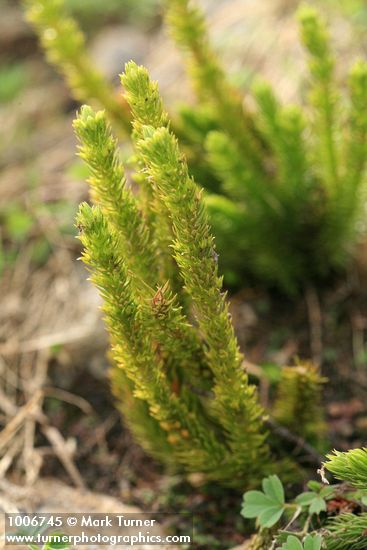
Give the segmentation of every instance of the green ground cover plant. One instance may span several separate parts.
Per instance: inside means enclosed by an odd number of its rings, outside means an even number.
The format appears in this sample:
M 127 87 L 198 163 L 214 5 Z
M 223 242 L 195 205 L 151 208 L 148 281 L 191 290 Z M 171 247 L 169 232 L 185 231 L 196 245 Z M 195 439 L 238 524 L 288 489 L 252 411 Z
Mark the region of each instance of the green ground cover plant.
M 111 374 L 114 392 L 133 431 L 146 449 L 169 465 L 204 474 L 205 478 L 235 487 L 252 486 L 259 481 L 264 471 L 282 470 L 295 473 L 295 465 L 282 456 L 281 445 L 267 441 L 266 414 L 259 403 L 255 386 L 249 383 L 235 337 L 218 268 L 218 257 L 209 225 L 201 190 L 190 175 L 185 158 L 172 131 L 156 83 L 151 81 L 146 69 L 129 62 L 121 78 L 133 118 L 133 138 L 137 171 L 133 178 L 139 183 L 139 192 L 135 195 L 127 184 L 123 165 L 120 159 L 117 140 L 103 111 L 96 112 L 84 105 L 74 125 L 80 144 L 80 155 L 90 168 L 91 197 L 96 206 L 82 204 L 77 219 L 83 250 L 83 260 L 92 272 L 92 280 L 103 297 L 106 323 L 111 336 L 113 367 Z M 294 393 L 302 397 L 297 407 L 299 433 L 307 438 L 320 429 L 319 401 L 322 379 L 315 368 L 308 364 L 283 370 L 280 384 L 299 379 Z M 301 408 L 319 411 L 314 425 Z M 279 401 L 284 399 L 280 391 L 273 408 L 280 411 Z M 288 418 L 284 412 L 277 412 L 285 427 Z M 289 418 L 295 413 L 294 406 L 288 399 L 289 407 Z
M 357 488 L 309 483 L 308 490 L 287 503 L 278 474 L 293 480 L 300 474 L 295 460 L 289 460 L 268 419 L 316 446 L 325 445 L 320 401 L 323 378 L 310 363 L 282 369 L 274 401 L 266 412 L 260 405 L 256 386 L 249 381 L 232 327 L 221 272 L 229 285 L 239 285 L 246 277 L 294 295 L 307 284 L 321 281 L 346 268 L 365 229 L 362 222 L 365 189 L 367 65 L 359 60 L 350 71 L 347 93 L 337 86 L 334 74 L 335 63 L 325 25 L 314 10 L 305 6 L 300 12 L 301 37 L 309 59 L 309 98 L 306 105 L 283 106 L 270 86 L 258 81 L 250 92 L 256 107 L 251 109 L 229 81 L 210 44 L 202 13 L 186 0 L 165 2 L 166 20 L 176 42 L 184 50 L 199 104 L 185 107 L 171 119 L 166 112 L 156 82 L 151 81 L 147 70 L 130 61 L 121 78 L 125 96 L 122 100 L 96 70 L 89 59 L 83 34 L 60 0 L 27 0 L 28 16 L 38 30 L 50 60 L 62 70 L 77 98 L 103 107 L 103 112 L 84 105 L 73 125 L 80 143 L 80 155 L 89 168 L 92 206 L 83 202 L 76 220 L 83 248 L 82 257 L 103 299 L 103 309 L 111 340 L 111 379 L 115 398 L 131 429 L 144 448 L 171 468 L 200 473 L 206 479 L 239 489 L 254 488 L 266 474 L 262 490 L 245 493 L 243 516 L 256 519 L 259 529 L 250 550 L 276 548 L 287 550 L 362 550 L 365 544 L 366 452 L 362 450 L 330 455 L 325 468 Z M 129 177 L 122 161 L 115 132 L 131 142 L 134 152 L 129 161 Z M 330 514 L 332 504 L 343 499 L 354 506 L 347 512 Z
M 89 0 L 87 3 L 83 0 L 65 0 L 65 6 L 73 14 L 90 25 L 96 24 L 97 20 L 99 25 L 105 20 L 113 20 L 132 21 L 143 22 L 153 16 L 157 8 L 158 0 L 142 0 L 138 2 L 131 0 L 126 0 L 122 3 L 118 0 L 108 0 L 102 4 L 97 0 Z
M 323 21 L 313 8 L 304 5 L 299 12 L 301 38 L 308 57 L 308 93 L 306 102 L 294 105 L 283 105 L 270 85 L 258 79 L 245 95 L 233 86 L 210 43 L 204 17 L 198 8 L 188 0 L 163 1 L 166 22 L 176 43 L 183 51 L 198 100 L 197 104 L 185 106 L 170 118 L 186 154 L 190 170 L 197 182 L 205 188 L 204 199 L 220 257 L 220 268 L 228 286 L 240 286 L 243 281 L 279 288 L 292 296 L 308 284 L 318 284 L 346 270 L 365 231 L 363 221 L 367 124 L 367 65 L 360 59 L 351 67 L 346 85 L 338 86 L 335 75 L 336 61 L 330 46 L 329 34 Z M 49 59 L 60 68 L 78 99 L 102 106 L 119 134 L 129 137 L 131 113 L 95 68 L 88 55 L 84 37 L 77 23 L 68 13 L 62 0 L 26 0 L 28 18 L 36 28 Z
M 308 490 L 300 494 L 290 502 L 286 502 L 284 489 L 280 479 L 274 475 L 263 480 L 263 491 L 248 491 L 244 496 L 242 514 L 245 518 L 255 518 L 259 532 L 253 539 L 248 550 L 267 550 L 271 549 L 289 550 L 363 550 L 366 546 L 367 515 L 366 511 L 367 499 L 367 449 L 355 449 L 347 452 L 334 452 L 328 455 L 322 471 L 323 484 L 312 480 L 308 484 Z M 326 470 L 334 474 L 342 483 L 330 485 L 325 476 Z

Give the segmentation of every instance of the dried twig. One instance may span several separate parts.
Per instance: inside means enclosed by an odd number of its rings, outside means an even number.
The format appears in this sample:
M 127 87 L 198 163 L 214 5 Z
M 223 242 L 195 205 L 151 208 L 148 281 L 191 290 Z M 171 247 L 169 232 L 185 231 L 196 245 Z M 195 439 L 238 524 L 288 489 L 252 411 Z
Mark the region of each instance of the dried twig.
M 82 489 L 85 489 L 85 485 L 83 480 L 78 470 L 73 461 L 66 442 L 58 430 L 54 427 L 50 426 L 45 423 L 41 429 L 44 434 L 47 438 L 51 444 L 54 450 L 56 455 L 65 468 L 68 473 L 76 486 Z
M 14 404 L 8 397 L 2 389 L 0 386 L 0 407 L 7 416 L 11 417 L 15 415 L 17 411 L 17 407 Z
M 315 464 L 319 466 L 322 462 L 323 458 L 314 447 L 309 444 L 302 438 L 293 433 L 287 428 L 281 425 L 272 418 L 268 416 L 265 420 L 265 422 L 273 432 L 279 436 L 283 439 L 295 445 L 299 449 L 303 450 L 306 454 L 308 458 L 310 463 Z
M 0 353 L 6 356 L 21 353 L 27 353 L 35 351 L 48 350 L 54 346 L 56 346 L 74 343 L 89 337 L 91 334 L 91 327 L 87 325 L 83 326 L 78 325 L 58 332 L 42 335 L 23 342 L 16 342 L 13 340 L 3 343 L 0 347 Z
M 83 412 L 87 415 L 93 414 L 93 408 L 87 400 L 79 396 L 62 389 L 58 388 L 48 387 L 44 387 L 43 390 L 45 397 L 53 397 L 61 401 L 68 403 L 77 407 Z
M 4 449 L 4 448 L 10 441 L 17 431 L 21 428 L 24 423 L 25 419 L 30 415 L 35 414 L 36 410 L 38 409 L 39 403 L 42 397 L 42 391 L 38 390 L 34 395 L 24 406 L 20 408 L 16 414 L 8 423 L 5 427 L 0 434 L 0 449 Z
M 22 442 L 21 438 L 15 438 L 11 445 L 9 447 L 0 461 L 0 479 L 4 476 L 10 467 L 16 455 L 18 454 L 22 447 Z

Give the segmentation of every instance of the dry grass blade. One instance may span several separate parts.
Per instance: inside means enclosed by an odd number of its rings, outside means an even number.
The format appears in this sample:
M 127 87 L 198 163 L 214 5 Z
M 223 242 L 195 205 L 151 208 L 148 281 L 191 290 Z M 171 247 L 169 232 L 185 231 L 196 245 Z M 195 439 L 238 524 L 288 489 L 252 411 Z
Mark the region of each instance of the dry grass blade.
M 55 454 L 63 465 L 73 481 L 76 486 L 82 489 L 85 489 L 85 485 L 83 480 L 79 472 L 72 459 L 71 455 L 69 451 L 66 443 L 64 439 L 58 430 L 54 427 L 46 425 L 43 425 L 41 429 L 44 434 L 47 438 L 51 444 L 54 450 Z
M 20 408 L 16 414 L 8 423 L 5 427 L 0 434 L 0 451 L 3 450 L 15 435 L 19 429 L 23 426 L 25 419 L 31 415 L 36 415 L 39 411 L 39 405 L 42 398 L 42 391 L 38 390 L 34 395 L 24 406 Z

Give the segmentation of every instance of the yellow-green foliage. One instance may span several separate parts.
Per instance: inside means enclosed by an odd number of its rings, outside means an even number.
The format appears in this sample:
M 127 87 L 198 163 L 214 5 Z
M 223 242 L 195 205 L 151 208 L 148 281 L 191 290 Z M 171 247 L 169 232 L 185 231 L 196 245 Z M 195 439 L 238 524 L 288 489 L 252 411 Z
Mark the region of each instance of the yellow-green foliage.
M 356 449 L 345 452 L 334 451 L 332 454 L 327 455 L 327 462 L 324 463 L 324 467 L 331 472 L 340 480 L 347 481 L 353 485 L 360 488 L 365 489 L 367 488 L 367 449 L 363 448 L 364 449 Z
M 279 469 L 294 470 L 289 461 L 280 460 L 280 467 L 272 460 L 264 424 L 264 413 L 257 399 L 256 388 L 249 384 L 232 326 L 218 268 L 218 259 L 200 189 L 190 174 L 177 140 L 170 127 L 156 83 L 150 81 L 146 69 L 129 62 L 122 79 L 133 116 L 133 139 L 138 170 L 134 178 L 140 185 L 134 194 L 126 180 L 117 142 L 105 113 L 84 105 L 73 125 L 80 143 L 79 154 L 89 166 L 91 194 L 95 206 L 81 205 L 77 221 L 84 250 L 82 257 L 92 274 L 92 280 L 103 297 L 106 323 L 111 337 L 113 366 L 111 377 L 118 404 L 139 441 L 151 453 L 170 465 L 205 474 L 207 478 L 232 486 L 245 487 L 256 485 L 264 472 Z M 289 418 L 297 417 L 296 433 L 312 438 L 319 428 L 318 417 L 320 376 L 311 366 L 293 368 L 282 382 L 277 411 L 278 420 L 289 427 Z M 297 400 L 301 394 L 304 405 L 309 407 L 306 413 Z
M 105 319 L 111 336 L 112 352 L 114 364 L 112 375 L 115 396 L 120 400 L 136 434 L 149 451 L 166 460 L 168 464 L 176 463 L 189 471 L 198 471 L 227 485 L 240 486 L 254 485 L 265 471 L 272 469 L 263 421 L 263 412 L 257 400 L 256 387 L 249 385 L 231 323 L 218 271 L 217 257 L 200 191 L 188 172 L 187 165 L 173 133 L 169 130 L 156 87 L 149 79 L 146 70 L 129 63 L 123 79 L 134 117 L 134 139 L 140 167 L 155 203 L 154 215 L 158 224 L 161 219 L 169 221 L 170 241 L 165 252 L 169 254 L 179 276 L 180 292 L 173 294 L 171 281 L 159 267 L 161 242 L 140 209 L 139 195 L 134 196 L 126 184 L 115 138 L 103 112 L 96 113 L 89 107 L 83 107 L 74 127 L 81 144 L 80 153 L 91 169 L 92 197 L 97 206 L 81 205 L 77 221 L 84 249 L 83 257 L 104 300 Z M 155 101 L 139 103 L 140 93 L 145 88 L 156 91 Z M 184 301 L 192 313 L 187 317 L 181 307 Z M 151 420 L 145 425 L 141 418 L 148 414 Z M 165 445 L 157 445 L 163 439 Z M 146 124 L 151 118 L 153 125 Z
M 364 550 L 366 546 L 367 518 L 367 513 L 362 513 L 357 515 L 350 513 L 347 513 L 331 518 L 327 524 L 326 535 L 326 546 L 327 550 Z M 337 479 L 350 484 L 365 491 L 367 487 L 367 449 L 354 449 L 347 452 L 341 452 L 335 451 L 331 454 L 327 455 L 327 460 L 324 464 L 324 468 L 332 472 Z
M 325 435 L 326 427 L 322 416 L 321 399 L 322 386 L 326 380 L 319 374 L 319 369 L 311 364 L 305 363 L 298 366 L 283 368 L 273 412 L 274 417 L 282 425 L 290 429 L 291 432 L 305 438 L 314 444 L 320 443 Z
M 191 172 L 208 191 L 204 197 L 221 259 L 221 269 L 228 285 L 240 285 L 244 279 L 278 287 L 291 295 L 301 290 L 307 281 L 317 282 L 347 268 L 363 230 L 363 206 L 366 187 L 365 169 L 367 134 L 367 65 L 365 61 L 355 63 L 349 73 L 348 86 L 338 87 L 334 73 L 335 63 L 326 26 L 313 8 L 304 5 L 299 12 L 302 41 L 308 57 L 308 95 L 305 104 L 283 105 L 270 85 L 259 80 L 244 95 L 230 81 L 210 43 L 203 14 L 192 0 L 162 0 L 170 33 L 183 53 L 197 94 L 198 105 L 184 107 L 172 122 L 185 148 Z M 61 69 L 77 97 L 83 100 L 94 100 L 105 109 L 109 119 L 126 133 L 130 116 L 93 66 L 86 51 L 84 37 L 75 21 L 67 14 L 62 0 L 24 0 L 29 18 L 36 28 L 50 60 Z M 135 119 L 132 137 L 134 142 L 141 138 L 141 128 L 146 124 L 156 128 L 168 124 L 155 84 L 143 79 L 138 73 L 124 84 L 128 100 L 133 95 L 135 103 L 130 103 Z M 160 211 L 156 200 L 151 194 L 145 173 L 140 172 L 137 179 L 142 189 L 141 207 L 162 253 L 158 269 L 171 278 L 174 291 L 179 291 L 179 278 L 169 255 L 165 252 L 172 236 L 169 218 Z M 137 166 L 143 167 L 140 151 L 136 156 Z M 247 106 L 250 95 L 254 108 Z
M 168 123 L 168 116 L 164 109 L 162 100 L 160 96 L 157 83 L 151 81 L 145 68 L 138 66 L 132 62 L 127 64 L 127 74 L 121 75 L 121 82 L 125 90 L 125 96 L 131 108 L 133 119 L 133 128 L 132 137 L 136 150 L 136 163 L 140 168 L 140 172 L 135 178 L 139 184 L 141 192 L 141 202 L 145 218 L 150 226 L 156 242 L 156 249 L 159 256 L 159 268 L 161 276 L 164 280 L 170 279 L 173 291 L 180 293 L 180 284 L 178 272 L 169 250 L 172 239 L 172 229 L 168 211 L 158 200 L 152 190 L 152 186 L 144 170 L 145 164 L 137 147 L 138 140 L 142 138 L 144 126 L 149 125 L 155 128 L 166 127 Z
M 110 118 L 125 133 L 129 132 L 130 127 L 129 114 L 123 102 L 118 100 L 116 95 L 102 74 L 97 70 L 89 56 L 86 46 L 86 39 L 77 22 L 66 9 L 64 0 L 24 0 L 27 18 L 35 28 L 40 38 L 41 43 L 46 52 L 48 60 L 58 68 L 67 81 L 76 98 L 81 101 L 93 101 L 107 111 Z
M 203 14 L 190 0 L 164 0 L 166 20 L 172 35 L 178 44 L 186 53 L 188 61 L 187 65 L 200 101 L 209 105 L 215 111 L 215 115 L 220 121 L 222 128 L 230 134 L 242 151 L 247 150 L 247 155 L 251 163 L 255 168 L 260 162 L 260 154 L 258 138 L 254 130 L 251 115 L 243 109 L 241 93 L 229 83 L 224 70 L 218 60 L 217 56 L 211 47 Z
M 200 107 L 185 110 L 182 125 L 182 133 L 192 139 L 193 129 L 204 144 L 208 162 L 219 183 L 206 185 L 232 200 L 237 216 L 232 211 L 228 222 L 225 215 L 230 210 L 224 205 L 223 216 L 218 216 L 218 203 L 208 200 L 209 213 L 213 212 L 212 220 L 214 233 L 218 235 L 219 253 L 236 244 L 237 255 L 229 256 L 224 252 L 225 272 L 235 280 L 235 275 L 252 273 L 255 278 L 281 287 L 292 294 L 310 279 L 319 280 L 346 266 L 359 236 L 365 188 L 365 172 L 367 116 L 367 64 L 359 60 L 350 71 L 348 96 L 342 98 L 342 92 L 337 86 L 334 74 L 335 59 L 331 51 L 326 26 L 313 8 L 304 5 L 299 12 L 302 41 L 307 52 L 309 64 L 309 99 L 306 105 L 282 105 L 270 85 L 257 80 L 251 91 L 256 103 L 256 109 L 252 114 L 232 88 L 210 45 L 202 15 L 190 0 L 168 0 L 166 4 L 167 22 L 178 45 L 184 51 L 200 100 Z M 238 266 L 238 256 L 244 257 L 242 268 Z
M 97 112 L 84 105 L 74 125 L 80 144 L 79 154 L 90 167 L 91 198 L 95 206 L 81 205 L 77 221 L 84 250 L 83 257 L 102 296 L 107 327 L 110 333 L 113 363 L 111 376 L 117 403 L 144 448 L 167 463 L 200 473 L 228 485 L 246 487 L 257 484 L 264 473 L 277 469 L 268 444 L 263 411 L 257 399 L 256 387 L 249 384 L 233 329 L 218 267 L 218 256 L 206 211 L 215 227 L 219 251 L 228 282 L 236 284 L 239 274 L 245 271 L 294 290 L 311 268 L 325 272 L 323 261 L 328 261 L 324 238 L 335 233 L 337 257 L 343 244 L 353 242 L 362 179 L 367 124 L 360 114 L 365 104 L 367 72 L 363 62 L 356 66 L 350 78 L 351 99 L 350 118 L 340 169 L 332 163 L 340 158 L 333 152 L 339 141 L 325 134 L 326 118 L 333 120 L 335 106 L 325 33 L 312 12 L 304 14 L 304 38 L 312 57 L 312 104 L 317 112 L 313 122 L 322 152 L 322 168 L 311 163 L 310 145 L 305 137 L 308 119 L 302 108 L 282 106 L 269 86 L 258 83 L 254 92 L 258 107 L 256 114 L 244 109 L 241 94 L 230 84 L 209 43 L 204 20 L 199 10 L 184 0 L 166 2 L 167 20 L 177 41 L 185 49 L 200 101 L 199 107 L 187 107 L 175 122 L 189 157 L 191 171 L 177 141 L 156 84 L 150 80 L 147 70 L 130 61 L 121 79 L 126 95 L 121 102 L 91 63 L 82 31 L 64 9 L 63 0 L 26 0 L 28 17 L 37 29 L 50 60 L 61 69 L 78 99 L 93 100 L 105 110 Z M 308 367 L 285 370 L 276 410 L 277 420 L 312 441 L 319 427 L 319 375 Z M 132 117 L 131 139 L 134 150 L 132 179 L 137 185 L 133 194 L 120 158 L 119 147 L 110 123 L 126 134 Z M 207 187 L 220 193 L 205 195 L 192 176 L 192 172 L 203 178 Z M 307 395 L 308 415 L 290 395 Z M 339 179 L 333 183 L 331 175 L 334 168 Z M 293 416 L 298 415 L 297 425 L 289 425 Z
M 350 513 L 346 513 L 335 517 L 330 520 L 327 525 L 326 550 L 365 550 L 366 546 L 367 513 L 364 513 L 358 516 Z

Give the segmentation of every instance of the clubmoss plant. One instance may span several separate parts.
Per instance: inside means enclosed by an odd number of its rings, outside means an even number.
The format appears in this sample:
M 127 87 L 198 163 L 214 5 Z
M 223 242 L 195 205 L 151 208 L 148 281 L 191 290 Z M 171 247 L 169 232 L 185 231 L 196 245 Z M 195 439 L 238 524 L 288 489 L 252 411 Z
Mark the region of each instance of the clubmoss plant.
M 195 171 L 211 176 L 219 185 L 220 194 L 206 194 L 195 181 L 176 138 L 155 82 L 151 81 L 146 69 L 130 62 L 121 78 L 125 91 L 125 103 L 120 104 L 88 60 L 83 36 L 75 22 L 62 11 L 62 0 L 28 0 L 30 18 L 38 28 L 50 57 L 61 69 L 80 98 L 91 97 L 106 108 L 98 112 L 84 105 L 74 125 L 80 144 L 79 153 L 89 167 L 92 205 L 82 204 L 77 220 L 84 260 L 103 299 L 106 322 L 111 337 L 113 390 L 120 407 L 143 447 L 168 464 L 204 474 L 207 478 L 236 487 L 254 486 L 265 473 L 290 466 L 287 462 L 274 462 L 264 426 L 266 414 L 258 402 L 255 385 L 249 384 L 232 326 L 207 211 L 211 214 L 223 255 L 231 249 L 246 254 L 246 266 L 260 277 L 267 273 L 291 292 L 311 268 L 322 269 L 316 261 L 310 261 L 310 254 L 319 254 L 327 260 L 325 238 L 338 222 L 340 242 L 353 241 L 363 177 L 366 124 L 359 112 L 364 106 L 367 83 L 367 70 L 361 62 L 351 74 L 351 98 L 349 135 L 343 142 L 344 157 L 350 164 L 334 167 L 330 150 L 341 145 L 333 135 L 323 137 L 323 169 L 318 171 L 311 160 L 313 149 L 305 138 L 306 115 L 301 108 L 284 108 L 267 85 L 258 84 L 255 93 L 259 107 L 256 114 L 244 111 L 239 93 L 229 84 L 210 46 L 201 14 L 184 0 L 167 4 L 167 18 L 175 35 L 188 53 L 202 104 L 186 111 L 187 133 L 184 124 L 178 124 L 191 160 L 199 162 Z M 327 67 L 329 55 L 323 28 L 313 12 L 303 14 L 304 38 L 312 56 L 313 104 L 319 115 L 314 122 L 318 136 L 335 103 Z M 307 401 L 317 412 L 320 381 L 318 374 L 305 367 L 305 371 L 295 368 L 282 383 L 274 415 L 288 428 L 299 403 L 290 403 L 290 392 L 298 386 L 298 394 L 307 388 Z M 126 130 L 130 114 L 132 118 L 133 174 L 128 183 L 111 123 Z M 312 438 L 317 430 L 303 409 L 295 430 L 299 435 Z M 190 145 L 197 149 L 193 133 L 193 120 L 206 148 L 198 155 L 190 155 Z M 338 183 L 332 181 L 332 169 L 338 176 Z M 344 192 L 343 211 L 338 201 Z M 228 266 L 236 255 L 228 253 Z M 353 140 L 358 140 L 358 148 L 352 148 Z
M 362 514 L 359 516 L 349 513 L 350 514 L 343 514 L 332 519 L 328 524 L 328 535 L 326 539 L 326 550 L 364 550 L 366 546 L 367 514 Z
M 312 7 L 304 6 L 299 11 L 302 41 L 308 54 L 309 80 L 309 99 L 306 105 L 282 105 L 271 86 L 257 79 L 251 91 L 257 107 L 256 111 L 250 111 L 231 87 L 209 43 L 203 16 L 190 0 L 173 0 L 166 3 L 167 23 L 177 44 L 184 52 L 200 101 L 200 107 L 184 110 L 182 126 L 191 138 L 193 128 L 202 128 L 201 139 L 205 145 L 207 161 L 219 183 L 209 186 L 233 202 L 232 209 L 224 201 L 220 215 L 220 202 L 208 197 L 207 204 L 220 251 L 224 251 L 224 268 L 228 280 L 233 282 L 241 271 L 238 256 L 245 258 L 242 273 L 252 273 L 256 279 L 280 286 L 289 293 L 295 292 L 309 280 L 319 281 L 346 266 L 359 236 L 365 188 L 367 69 L 366 62 L 359 61 L 351 68 L 349 79 L 349 95 L 346 99 L 336 83 L 334 74 L 335 60 L 331 50 L 327 27 Z M 225 252 L 236 241 L 237 256 Z M 211 113 L 211 129 L 208 128 L 208 112 Z M 241 124 L 245 126 L 245 131 L 238 131 Z
M 164 109 L 163 102 L 158 89 L 158 84 L 150 80 L 147 70 L 132 62 L 127 64 L 126 74 L 121 75 L 121 82 L 125 90 L 125 95 L 133 116 L 133 127 L 132 138 L 136 151 L 136 163 L 140 167 L 140 171 L 135 177 L 141 189 L 141 200 L 145 217 L 150 225 L 156 241 L 159 254 L 160 269 L 164 279 L 170 279 L 172 287 L 176 293 L 180 293 L 180 282 L 177 267 L 169 251 L 169 247 L 173 237 L 171 223 L 168 210 L 157 198 L 153 192 L 151 184 L 144 170 L 145 165 L 137 146 L 138 142 L 143 136 L 144 127 L 149 125 L 155 129 L 168 126 L 168 116 Z
M 231 135 L 241 151 L 245 151 L 254 171 L 261 163 L 261 151 L 259 147 L 259 140 L 254 129 L 251 115 L 244 109 L 241 95 L 239 91 L 229 83 L 225 71 L 221 65 L 215 52 L 211 46 L 204 17 L 200 9 L 188 0 L 164 0 L 166 22 L 177 45 L 184 50 L 187 60 L 187 66 L 192 78 L 198 97 L 202 103 L 206 103 L 215 112 L 215 116 L 219 118 L 220 124 L 224 131 Z
M 153 452 L 156 445 L 150 441 L 158 431 L 165 444 L 158 453 L 162 459 L 163 449 L 169 447 L 167 462 L 175 461 L 190 471 L 198 471 L 229 485 L 254 484 L 263 470 L 271 466 L 262 418 L 264 414 L 257 400 L 255 387 L 249 385 L 231 323 L 218 271 L 217 257 L 200 191 L 190 176 L 176 139 L 167 126 L 156 127 L 142 123 L 138 112 L 135 125 L 137 153 L 156 205 L 155 216 L 170 220 L 171 242 L 168 250 L 181 279 L 182 293 L 189 302 L 196 324 L 183 313 L 179 296 L 172 293 L 170 280 L 161 279 L 166 275 L 159 268 L 159 249 L 161 242 L 147 224 L 131 190 L 127 188 L 118 154 L 116 142 L 103 112 L 95 113 L 88 107 L 84 107 L 75 123 L 76 132 L 81 142 L 80 154 L 90 166 L 92 194 L 96 206 L 81 205 L 77 221 L 84 250 L 82 258 L 92 272 L 92 278 L 104 299 L 104 309 L 112 343 L 114 392 L 121 399 L 126 399 L 126 378 L 132 395 L 134 414 L 139 415 L 144 408 L 156 425 L 149 436 L 145 427 L 140 428 L 140 437 L 147 438 L 149 450 Z M 146 71 L 128 63 L 123 79 L 129 92 L 127 98 L 132 106 L 138 104 L 133 85 L 138 74 L 146 82 Z
M 330 520 L 327 525 L 327 530 L 326 546 L 327 550 L 363 550 L 366 546 L 367 518 L 367 513 L 364 512 L 359 514 L 346 513 L 338 515 Z M 324 464 L 324 468 L 334 474 L 337 479 L 346 482 L 359 489 L 359 498 L 362 498 L 362 502 L 365 508 L 367 500 L 367 453 L 366 449 L 356 449 L 346 452 L 341 452 L 335 451 L 327 456 L 327 460 Z M 350 497 L 352 501 L 354 497 Z
M 124 102 L 118 99 L 113 89 L 95 66 L 87 51 L 86 39 L 78 23 L 66 8 L 64 0 L 24 0 L 27 19 L 34 27 L 40 39 L 41 44 L 45 51 L 49 62 L 57 67 L 64 77 L 77 100 L 92 102 L 106 110 L 110 118 L 123 134 L 129 134 L 130 128 L 129 113 Z
M 367 449 L 356 449 L 345 452 L 341 452 L 335 451 L 327 456 L 327 461 L 324 465 L 326 469 L 333 473 L 336 478 L 340 480 L 346 481 L 357 487 L 365 489 L 367 488 Z
M 273 408 L 273 414 L 275 419 L 282 425 L 290 429 L 291 432 L 305 438 L 315 446 L 324 445 L 326 426 L 322 415 L 321 398 L 322 385 L 326 382 L 326 379 L 322 378 L 317 367 L 306 362 L 301 365 L 283 368 L 281 379 L 278 385 L 278 393 Z
M 186 160 L 172 131 L 156 84 L 150 80 L 146 69 L 131 62 L 126 65 L 122 80 L 133 117 L 133 139 L 138 172 L 131 178 L 140 184 L 134 192 L 126 180 L 117 142 L 105 112 L 95 112 L 88 106 L 83 106 L 73 126 L 80 142 L 79 153 L 90 168 L 91 199 L 96 206 L 81 205 L 77 221 L 84 250 L 82 257 L 92 274 L 92 280 L 103 297 L 106 323 L 111 336 L 113 370 L 111 374 L 114 393 L 126 418 L 140 442 L 150 452 L 170 465 L 179 465 L 188 471 L 201 472 L 208 478 L 233 486 L 252 485 L 259 481 L 262 472 L 280 468 L 289 472 L 294 469 L 289 460 L 280 459 L 277 466 L 273 465 L 265 425 L 265 413 L 259 403 L 255 386 L 249 384 L 232 325 L 218 267 L 218 258 L 200 188 L 190 174 Z M 293 373 L 304 375 L 300 387 L 308 389 L 307 401 L 316 412 L 318 380 L 316 372 L 311 376 L 313 385 L 300 366 Z M 306 436 L 311 435 L 312 421 L 305 415 L 299 418 L 296 432 Z M 282 420 L 286 424 L 287 416 L 284 410 Z M 288 415 L 296 414 L 293 407 Z
M 270 85 L 258 79 L 245 95 L 231 83 L 210 42 L 203 14 L 192 0 L 163 0 L 165 19 L 173 38 L 184 54 L 198 100 L 198 105 L 184 106 L 172 120 L 189 162 L 190 172 L 206 190 L 204 197 L 227 285 L 239 287 L 244 280 L 278 288 L 293 296 L 311 282 L 316 285 L 347 269 L 366 226 L 363 222 L 363 207 L 366 188 L 365 168 L 367 136 L 367 64 L 360 60 L 350 70 L 347 86 L 339 87 L 334 76 L 336 61 L 330 46 L 329 34 L 325 24 L 313 8 L 304 5 L 299 12 L 301 36 L 308 58 L 308 93 L 306 102 L 298 105 L 283 105 Z M 33 22 L 50 59 L 64 74 L 76 96 L 84 101 L 94 101 L 104 108 L 114 126 L 127 133 L 130 115 L 90 62 L 80 28 L 64 8 L 63 0 L 25 0 L 29 20 Z M 134 96 L 135 104 L 129 104 L 134 114 L 133 143 L 140 139 L 143 126 L 164 127 L 168 121 L 154 83 L 143 82 L 138 68 L 135 77 L 123 82 L 128 98 Z M 179 292 L 179 279 L 169 256 L 164 252 L 171 239 L 171 230 L 167 212 L 165 218 L 156 200 L 152 201 L 145 173 L 137 175 L 142 189 L 141 203 L 147 220 L 161 244 L 161 268 L 172 281 L 174 291 Z M 139 150 L 135 160 L 140 168 L 144 166 Z M 250 97 L 254 108 L 248 107 Z M 142 89 L 135 89 L 137 81 Z

